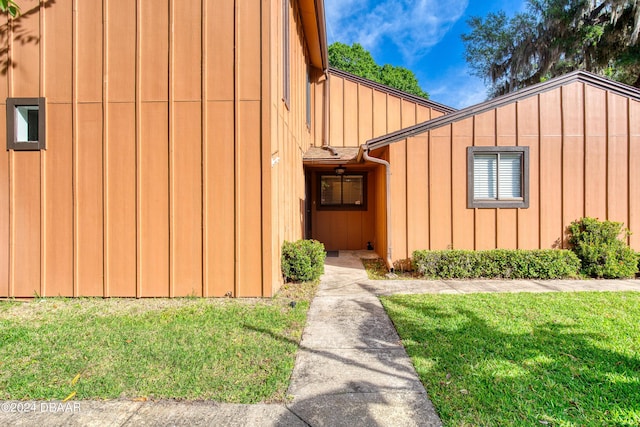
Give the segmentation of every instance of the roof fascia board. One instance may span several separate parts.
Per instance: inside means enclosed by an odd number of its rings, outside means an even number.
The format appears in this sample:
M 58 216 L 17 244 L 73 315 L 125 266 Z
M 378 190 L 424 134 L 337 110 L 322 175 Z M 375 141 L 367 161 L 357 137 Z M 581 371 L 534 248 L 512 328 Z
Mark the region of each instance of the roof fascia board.
M 438 103 L 391 87 L 338 69 L 329 66 L 329 73 L 355 82 L 371 88 L 377 90 L 396 96 L 436 110 L 441 112 L 447 114 L 457 111 L 456 109 Z
M 310 61 L 313 66 L 320 69 L 324 72 L 328 67 L 328 53 L 325 18 L 324 4 L 324 0 L 297 0 L 300 9 L 303 27 L 307 45 L 310 51 Z
M 542 93 L 547 92 L 574 82 L 580 82 L 640 101 L 640 90 L 630 86 L 601 77 L 592 73 L 578 70 L 564 75 L 479 104 L 474 105 L 450 114 L 425 122 L 367 141 L 366 145 L 372 149 L 379 148 L 400 140 L 411 137 L 442 126 L 465 119 L 472 116 Z

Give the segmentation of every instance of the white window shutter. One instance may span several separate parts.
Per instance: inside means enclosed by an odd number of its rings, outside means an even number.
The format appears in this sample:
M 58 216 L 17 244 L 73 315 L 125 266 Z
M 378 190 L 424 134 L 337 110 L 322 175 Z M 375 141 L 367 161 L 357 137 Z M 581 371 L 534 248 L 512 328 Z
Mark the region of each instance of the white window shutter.
M 522 157 L 520 153 L 501 153 L 499 159 L 499 190 L 498 199 L 513 199 L 522 197 L 521 173 L 522 167 Z
M 475 154 L 473 166 L 474 168 L 474 199 L 496 199 L 497 193 L 497 156 L 494 154 Z

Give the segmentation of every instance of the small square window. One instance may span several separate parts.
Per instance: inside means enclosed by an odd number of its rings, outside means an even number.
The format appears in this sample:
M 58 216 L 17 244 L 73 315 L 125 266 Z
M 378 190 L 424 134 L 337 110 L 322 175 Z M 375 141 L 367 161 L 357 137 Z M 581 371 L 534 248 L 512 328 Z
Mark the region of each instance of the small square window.
M 319 209 L 352 210 L 367 210 L 366 191 L 366 174 L 352 174 L 338 175 L 320 174 L 318 179 L 319 185 Z
M 45 123 L 46 123 L 45 110 L 45 98 L 7 98 L 7 150 L 41 150 L 46 148 L 45 138 L 46 134 Z
M 468 208 L 529 208 L 529 190 L 528 186 L 529 164 L 529 147 L 467 147 Z

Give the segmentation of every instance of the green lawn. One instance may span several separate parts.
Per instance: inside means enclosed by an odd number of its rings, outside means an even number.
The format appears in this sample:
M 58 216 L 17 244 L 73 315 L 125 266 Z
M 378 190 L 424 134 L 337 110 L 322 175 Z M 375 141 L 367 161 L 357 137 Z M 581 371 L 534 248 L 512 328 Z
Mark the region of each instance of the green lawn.
M 309 285 L 300 286 L 308 288 L 302 293 L 295 291 L 274 300 L 166 299 L 125 300 L 121 299 L 41 299 L 26 303 L 0 301 L 0 399 L 63 399 L 75 392 L 73 399 L 117 398 L 166 398 L 209 399 L 218 401 L 246 403 L 284 401 L 309 303 Z M 296 295 L 301 298 L 293 309 L 288 303 Z
M 468 295 L 418 295 L 383 297 L 382 302 L 394 322 L 421 379 L 446 426 L 541 426 L 640 426 L 640 293 L 621 293 L 478 294 Z

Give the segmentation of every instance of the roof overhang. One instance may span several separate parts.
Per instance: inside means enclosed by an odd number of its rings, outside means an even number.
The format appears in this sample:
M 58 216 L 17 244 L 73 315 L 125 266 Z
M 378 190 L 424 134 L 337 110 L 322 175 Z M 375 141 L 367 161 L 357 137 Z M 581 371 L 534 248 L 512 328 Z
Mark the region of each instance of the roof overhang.
M 328 68 L 328 58 L 325 15 L 324 0 L 298 0 L 302 21 L 303 27 L 309 50 L 311 64 L 315 67 L 324 71 Z
M 359 163 L 358 155 L 359 151 L 359 147 L 331 147 L 331 150 L 324 149 L 320 147 L 310 147 L 303 157 L 303 163 L 305 166 L 340 165 Z

